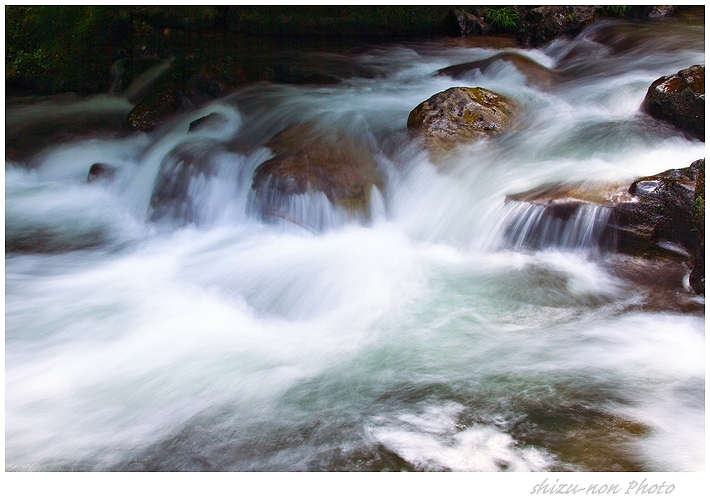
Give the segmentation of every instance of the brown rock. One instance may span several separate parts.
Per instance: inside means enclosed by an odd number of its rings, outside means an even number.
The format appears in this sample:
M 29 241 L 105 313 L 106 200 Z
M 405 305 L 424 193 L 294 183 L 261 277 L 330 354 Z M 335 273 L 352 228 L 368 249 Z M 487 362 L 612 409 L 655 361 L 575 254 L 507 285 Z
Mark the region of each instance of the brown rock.
M 525 76 L 529 85 L 545 90 L 549 90 L 560 78 L 555 71 L 547 68 L 524 55 L 513 52 L 503 52 L 493 56 L 482 60 L 450 66 L 437 71 L 435 75 L 445 75 L 454 78 L 458 78 L 479 68 L 483 74 L 487 71 L 496 63 L 500 62 L 512 64 L 515 68 Z
M 469 142 L 498 135 L 510 129 L 516 106 L 507 98 L 483 88 L 454 87 L 437 94 L 420 104 L 410 113 L 407 123 L 408 129 L 427 138 L 429 143 L 438 146 L 449 147 L 461 142 Z
M 652 83 L 642 105 L 642 110 L 655 118 L 669 123 L 704 142 L 705 109 L 704 88 L 704 65 L 694 65 L 674 75 L 661 77 Z
M 344 208 L 350 212 L 368 216 L 370 196 L 373 186 L 383 190 L 384 182 L 378 171 L 377 164 L 372 150 L 366 142 L 342 131 L 325 130 L 313 124 L 304 124 L 284 129 L 265 145 L 273 151 L 274 157 L 258 166 L 253 178 L 252 187 L 256 192 L 262 214 L 276 213 L 271 216 L 281 216 L 276 209 L 271 207 L 271 201 L 287 196 L 312 192 L 323 192 L 331 203 Z

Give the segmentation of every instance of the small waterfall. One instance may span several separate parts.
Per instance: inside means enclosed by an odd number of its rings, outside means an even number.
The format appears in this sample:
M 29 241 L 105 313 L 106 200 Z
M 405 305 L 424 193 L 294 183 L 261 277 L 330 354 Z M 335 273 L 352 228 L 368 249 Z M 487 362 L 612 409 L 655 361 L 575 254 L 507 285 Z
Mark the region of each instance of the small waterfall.
M 515 249 L 532 249 L 559 248 L 569 250 L 579 250 L 598 251 L 613 248 L 613 236 L 608 230 L 608 224 L 613 212 L 612 208 L 596 204 L 563 204 L 546 206 L 524 202 L 509 202 L 511 209 L 507 219 L 505 234 L 505 246 Z

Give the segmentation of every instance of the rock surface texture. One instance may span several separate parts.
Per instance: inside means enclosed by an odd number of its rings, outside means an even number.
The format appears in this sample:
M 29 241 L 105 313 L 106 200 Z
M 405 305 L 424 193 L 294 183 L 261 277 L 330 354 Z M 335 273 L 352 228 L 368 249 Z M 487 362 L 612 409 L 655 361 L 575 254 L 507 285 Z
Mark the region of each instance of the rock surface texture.
M 517 33 L 518 40 L 521 44 L 534 47 L 542 45 L 559 37 L 576 35 L 586 26 L 605 17 L 605 12 L 601 6 L 573 6 L 547 5 L 528 10 L 524 14 Z
M 513 122 L 513 118 L 516 108 L 512 101 L 505 97 L 483 88 L 454 87 L 437 94 L 417 106 L 408 116 L 407 128 L 438 146 L 449 147 L 462 142 L 469 142 L 498 135 L 509 130 Z
M 704 132 L 705 116 L 704 75 L 704 65 L 694 65 L 674 75 L 661 77 L 652 83 L 643 102 L 642 109 L 654 118 L 670 123 L 685 132 L 703 141 L 705 137 Z

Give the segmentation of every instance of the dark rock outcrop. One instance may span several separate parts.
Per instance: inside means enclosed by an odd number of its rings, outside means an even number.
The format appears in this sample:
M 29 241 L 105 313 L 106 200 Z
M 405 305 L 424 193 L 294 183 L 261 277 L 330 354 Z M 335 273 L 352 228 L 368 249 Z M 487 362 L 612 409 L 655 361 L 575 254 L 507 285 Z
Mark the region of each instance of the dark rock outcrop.
M 694 193 L 698 166 L 694 163 L 692 167 L 670 170 L 656 175 L 638 179 L 632 183 L 628 190 L 634 199 L 617 204 L 614 208 L 614 218 L 610 225 L 616 234 L 617 251 L 632 254 L 651 256 L 675 255 L 687 260 L 693 257 L 699 245 L 698 231 L 694 231 L 693 216 Z
M 370 198 L 373 187 L 383 190 L 384 181 L 379 172 L 373 150 L 365 141 L 343 131 L 326 130 L 313 124 L 303 124 L 285 129 L 272 138 L 266 145 L 274 153 L 274 157 L 263 163 L 256 169 L 252 183 L 263 215 L 286 217 L 276 205 L 285 197 L 308 193 L 323 193 L 331 203 L 344 209 L 353 214 L 368 216 Z
M 143 99 L 132 109 L 128 116 L 128 122 L 131 130 L 150 131 L 154 129 L 171 116 L 181 110 L 182 99 L 185 94 L 184 77 L 181 70 L 177 69 L 166 74 Z
M 704 87 L 704 65 L 694 65 L 671 76 L 663 76 L 652 83 L 642 105 L 642 110 L 655 118 L 669 123 L 698 139 L 704 141 L 705 110 Z
M 447 20 L 448 33 L 453 36 L 486 35 L 490 30 L 490 28 L 483 18 L 459 9 L 452 9 Z
M 611 251 L 646 258 L 672 260 L 686 264 L 692 271 L 690 281 L 691 288 L 698 294 L 704 294 L 704 159 L 695 162 L 686 168 L 669 170 L 655 175 L 637 179 L 627 189 L 623 185 L 586 183 L 548 185 L 523 193 L 509 195 L 506 200 L 526 203 L 525 208 L 510 223 L 507 232 L 509 243 L 534 248 L 548 246 L 594 246 L 603 251 Z
M 426 138 L 428 145 L 447 148 L 461 142 L 469 142 L 498 135 L 509 130 L 512 124 L 516 106 L 507 98 L 483 88 L 453 87 L 431 97 L 417 106 L 409 115 L 407 123 L 408 129 Z
M 566 36 L 571 37 L 576 35 L 586 26 L 607 16 L 605 10 L 598 6 L 571 6 L 549 5 L 526 10 L 523 16 L 517 34 L 518 41 L 523 45 L 535 47 L 542 45 L 559 37 Z
M 184 68 L 175 67 L 162 76 L 147 93 L 143 99 L 132 109 L 128 116 L 128 122 L 131 130 L 150 131 L 154 129 L 177 113 L 192 110 L 202 106 L 219 97 L 226 91 L 227 85 L 216 78 L 212 77 L 208 71 L 203 71 L 193 74 L 187 79 L 188 74 Z

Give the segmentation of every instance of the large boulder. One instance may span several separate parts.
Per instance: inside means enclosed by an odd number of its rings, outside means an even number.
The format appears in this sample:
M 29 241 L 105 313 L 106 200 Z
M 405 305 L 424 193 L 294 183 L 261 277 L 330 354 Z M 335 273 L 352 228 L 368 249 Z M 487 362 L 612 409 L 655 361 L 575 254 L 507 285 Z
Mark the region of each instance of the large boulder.
M 453 87 L 431 97 L 417 106 L 409 115 L 407 123 L 408 129 L 426 138 L 428 143 L 438 146 L 449 147 L 461 142 L 465 143 L 498 135 L 509 130 L 512 124 L 516 107 L 510 99 L 483 88 Z
M 274 154 L 273 158 L 259 165 L 255 172 L 252 183 L 259 212 L 264 216 L 278 217 L 288 219 L 297 217 L 284 214 L 284 202 L 291 196 L 305 194 L 323 194 L 331 204 L 344 210 L 352 215 L 369 216 L 370 199 L 373 187 L 383 190 L 384 181 L 379 172 L 373 149 L 365 140 L 344 131 L 331 130 L 312 124 L 302 124 L 286 128 L 271 139 L 266 145 Z
M 628 190 L 634 199 L 614 205 L 614 216 L 610 225 L 615 231 L 617 251 L 648 256 L 674 254 L 683 259 L 692 259 L 699 245 L 698 231 L 694 231 L 693 215 L 694 196 L 697 173 L 697 162 L 690 167 L 670 170 L 656 175 L 635 180 Z
M 705 110 L 704 87 L 704 65 L 695 65 L 670 76 L 664 76 L 651 83 L 641 109 L 656 119 L 670 123 L 685 132 L 699 139 L 704 141 Z

